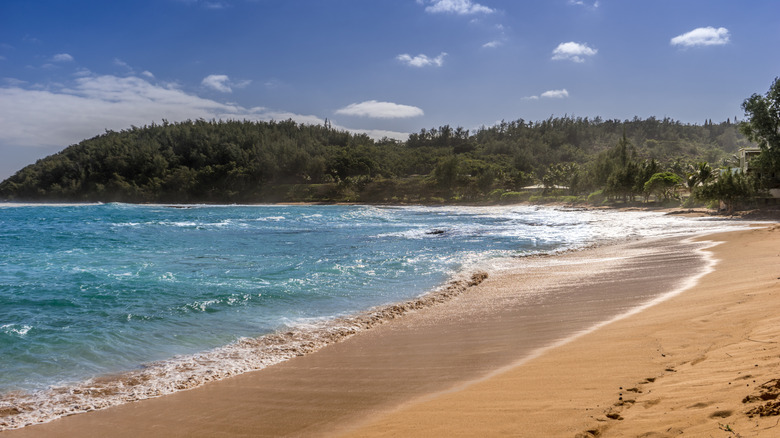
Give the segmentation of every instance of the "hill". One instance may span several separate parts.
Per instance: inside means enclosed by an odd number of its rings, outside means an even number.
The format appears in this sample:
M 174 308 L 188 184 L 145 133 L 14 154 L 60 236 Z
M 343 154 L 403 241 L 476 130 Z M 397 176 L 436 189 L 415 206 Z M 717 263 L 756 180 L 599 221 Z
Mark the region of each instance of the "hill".
M 301 125 L 292 121 L 266 122 L 197 120 L 137 127 L 118 132 L 110 131 L 67 148 L 26 167 L 0 184 L 0 199 L 15 201 L 101 201 L 181 203 L 247 203 L 304 201 L 414 202 L 461 201 L 472 202 L 539 182 L 569 187 L 569 193 L 578 194 L 609 188 L 610 180 L 622 169 L 636 165 L 637 170 L 667 170 L 684 177 L 694 163 L 705 161 L 717 166 L 725 164 L 740 147 L 749 145 L 730 121 L 691 125 L 668 119 L 609 120 L 567 117 L 528 122 L 521 119 L 471 131 L 444 126 L 411 134 L 406 143 L 388 139 L 378 140 L 321 125 Z

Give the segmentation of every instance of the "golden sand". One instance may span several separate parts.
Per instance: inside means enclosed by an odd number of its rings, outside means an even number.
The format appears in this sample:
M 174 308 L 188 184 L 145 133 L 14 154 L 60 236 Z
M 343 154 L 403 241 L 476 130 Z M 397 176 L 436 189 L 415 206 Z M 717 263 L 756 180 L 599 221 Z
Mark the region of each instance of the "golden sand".
M 422 403 L 410 403 L 389 414 L 381 416 L 353 431 L 352 436 L 516 436 L 539 437 L 609 436 L 670 437 L 680 435 L 698 437 L 780 437 L 779 416 L 751 417 L 746 413 L 753 408 L 780 400 L 742 402 L 750 395 L 760 396 L 762 383 L 772 387 L 780 373 L 780 225 L 769 228 L 711 236 L 706 239 L 724 242 L 712 249 L 718 262 L 715 270 L 702 278 L 696 286 L 675 297 L 628 318 L 618 321 L 551 351 L 523 365 L 454 393 L 443 395 Z

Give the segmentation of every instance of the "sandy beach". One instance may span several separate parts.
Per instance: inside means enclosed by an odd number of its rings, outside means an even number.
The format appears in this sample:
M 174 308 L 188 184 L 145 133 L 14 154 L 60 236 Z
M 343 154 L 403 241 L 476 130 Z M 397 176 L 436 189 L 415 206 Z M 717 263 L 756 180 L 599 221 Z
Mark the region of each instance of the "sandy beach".
M 574 252 L 558 256 L 519 259 L 511 268 L 492 271 L 490 277 L 452 300 L 410 313 L 314 353 L 259 371 L 167 396 L 69 417 L 0 434 L 5 437 L 80 436 L 565 436 L 778 436 L 778 416 L 749 416 L 746 412 L 765 403 L 761 385 L 780 377 L 780 315 L 780 226 L 708 236 L 692 243 L 669 239 L 650 239 Z

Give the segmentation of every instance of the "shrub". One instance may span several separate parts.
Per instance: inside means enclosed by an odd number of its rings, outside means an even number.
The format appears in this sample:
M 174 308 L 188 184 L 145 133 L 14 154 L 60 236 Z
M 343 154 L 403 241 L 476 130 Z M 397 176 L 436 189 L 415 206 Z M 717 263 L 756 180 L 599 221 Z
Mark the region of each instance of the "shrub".
M 604 195 L 603 190 L 598 190 L 588 195 L 587 200 L 588 203 L 595 205 L 599 205 L 604 203 L 606 199 L 606 195 Z
M 511 192 L 505 192 L 501 194 L 500 199 L 501 203 L 507 203 L 524 202 L 529 200 L 530 194 L 526 192 L 515 192 L 509 191 Z

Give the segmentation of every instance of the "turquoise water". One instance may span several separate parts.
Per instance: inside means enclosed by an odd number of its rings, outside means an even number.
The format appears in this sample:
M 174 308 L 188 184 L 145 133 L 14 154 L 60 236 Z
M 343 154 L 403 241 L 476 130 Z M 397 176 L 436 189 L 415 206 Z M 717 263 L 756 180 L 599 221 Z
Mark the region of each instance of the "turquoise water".
M 117 204 L 81 205 L 36 205 L 0 204 L 0 394 L 43 391 L 53 385 L 72 385 L 94 377 L 138 369 L 152 362 L 191 355 L 279 330 L 289 330 L 315 322 L 418 296 L 440 285 L 454 275 L 509 257 L 581 247 L 599 241 L 675 233 L 689 235 L 724 223 L 636 212 L 616 213 L 528 207 L 437 207 L 313 206 L 161 206 Z
M 552 249 L 564 243 L 553 239 L 505 235 L 494 230 L 508 220 L 465 212 L 444 215 L 444 211 L 343 206 L 227 207 L 180 208 L 111 204 L 107 205 L 21 207 L 0 209 L 0 348 L 0 389 L 39 389 L 54 384 L 132 368 L 141 363 L 200 351 L 229 343 L 243 336 L 256 336 L 305 319 L 337 315 L 415 296 L 442 282 L 464 262 L 486 252 L 517 252 Z

